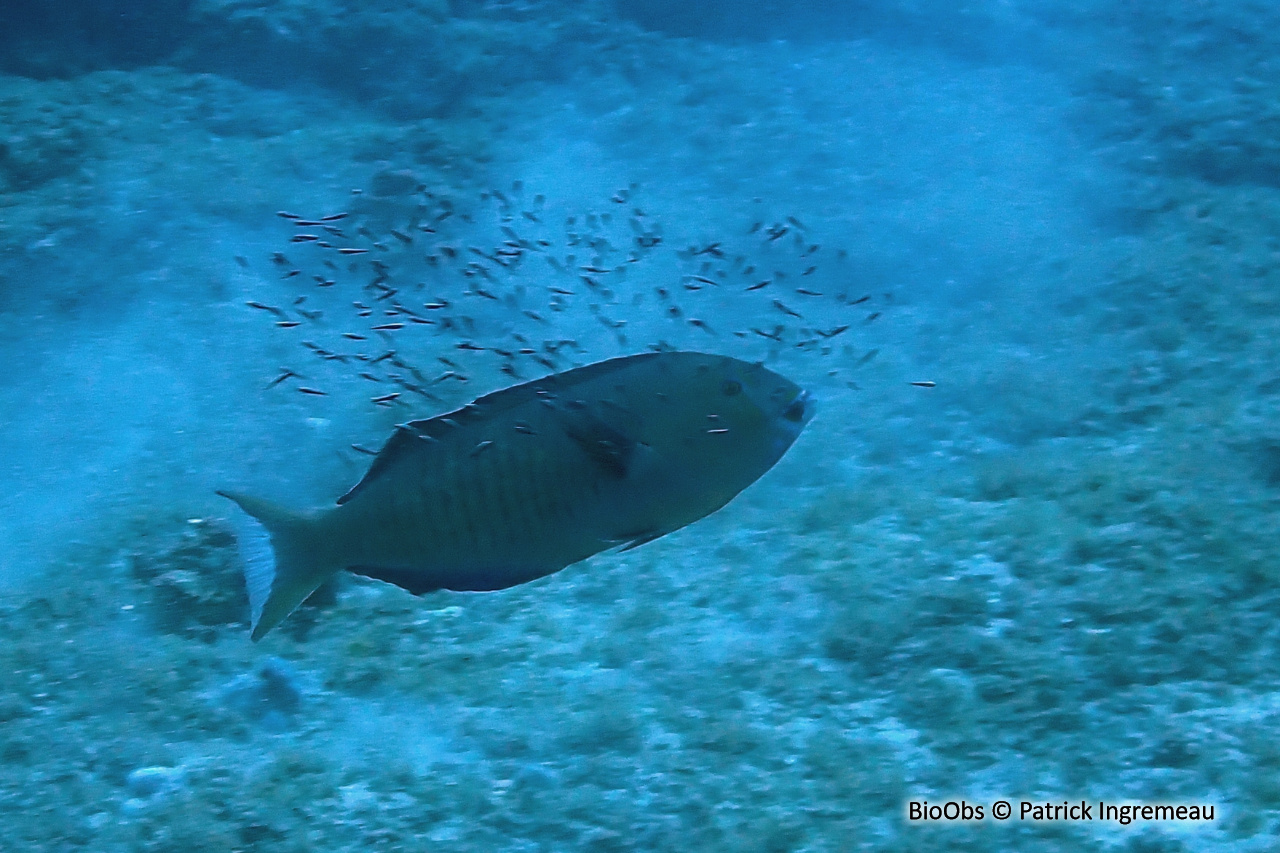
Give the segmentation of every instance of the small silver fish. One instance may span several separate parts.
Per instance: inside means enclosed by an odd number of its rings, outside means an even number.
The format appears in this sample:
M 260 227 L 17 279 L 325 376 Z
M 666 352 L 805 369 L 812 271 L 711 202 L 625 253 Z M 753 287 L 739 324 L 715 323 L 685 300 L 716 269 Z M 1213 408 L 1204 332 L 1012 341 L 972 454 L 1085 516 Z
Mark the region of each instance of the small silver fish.
M 335 572 L 342 570 L 392 583 L 418 595 L 441 589 L 460 591 L 499 590 L 540 578 L 612 547 L 634 548 L 715 512 L 780 460 L 812 415 L 813 405 L 806 391 L 762 366 L 723 356 L 671 351 L 614 358 L 491 393 L 451 413 L 401 425 L 383 447 L 360 482 L 332 506 L 296 513 L 240 493 L 219 491 L 251 516 L 238 536 L 244 558 L 254 641 L 259 640 Z

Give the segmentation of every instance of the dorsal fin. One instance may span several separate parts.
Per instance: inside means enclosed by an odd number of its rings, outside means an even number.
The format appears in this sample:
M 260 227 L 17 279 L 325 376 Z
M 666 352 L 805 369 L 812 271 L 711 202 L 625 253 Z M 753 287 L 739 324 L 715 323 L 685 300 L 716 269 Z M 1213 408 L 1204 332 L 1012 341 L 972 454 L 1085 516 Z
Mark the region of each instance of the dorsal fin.
M 438 441 L 438 436 L 433 436 L 427 431 L 418 429 L 418 425 L 431 423 L 429 421 L 420 421 L 397 425 L 396 430 L 381 449 L 360 481 L 351 489 L 337 500 L 338 505 L 346 503 L 371 482 L 376 479 L 407 451 L 413 449 L 416 442 L 427 442 Z
M 384 473 L 405 454 L 418 448 L 418 442 L 438 442 L 454 429 L 512 409 L 543 397 L 556 397 L 581 384 L 661 355 L 651 352 L 609 359 L 489 393 L 459 409 L 432 418 L 402 423 L 384 445 L 361 480 L 338 500 L 337 504 L 345 504 Z

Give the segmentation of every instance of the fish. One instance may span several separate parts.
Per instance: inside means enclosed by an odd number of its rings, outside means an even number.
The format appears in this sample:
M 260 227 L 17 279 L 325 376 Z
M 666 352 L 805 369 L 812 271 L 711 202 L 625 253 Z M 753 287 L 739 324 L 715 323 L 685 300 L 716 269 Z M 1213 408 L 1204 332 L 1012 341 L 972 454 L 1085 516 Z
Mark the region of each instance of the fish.
M 282 368 L 280 374 L 267 386 L 267 390 L 275 387 L 288 378 L 305 378 L 288 368 Z
M 393 584 L 417 596 L 440 590 L 494 592 L 538 579 L 610 549 L 630 550 L 697 521 L 721 508 L 775 465 L 792 445 L 815 412 L 813 400 L 806 390 L 760 364 L 701 352 L 665 351 L 622 356 L 556 373 L 484 395 L 456 411 L 400 425 L 383 446 L 362 479 L 332 505 L 297 512 L 239 491 L 217 491 L 244 510 L 237 536 L 251 609 L 251 639 L 261 639 L 328 579 L 341 570 Z

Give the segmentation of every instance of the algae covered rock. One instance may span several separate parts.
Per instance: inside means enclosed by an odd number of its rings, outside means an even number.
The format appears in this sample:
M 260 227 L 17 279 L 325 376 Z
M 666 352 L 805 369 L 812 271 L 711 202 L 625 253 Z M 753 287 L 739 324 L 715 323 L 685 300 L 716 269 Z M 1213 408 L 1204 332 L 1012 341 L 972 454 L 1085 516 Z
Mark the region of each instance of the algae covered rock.
M 48 86 L 20 80 L 0 80 L 0 193 L 35 189 L 54 179 L 74 173 L 81 167 L 93 144 L 93 129 L 84 109 L 67 86 L 52 84 Z
M 233 540 L 229 531 L 200 519 L 193 520 L 153 551 L 133 553 L 128 560 L 133 577 L 148 586 L 147 612 L 159 631 L 212 641 L 220 627 L 247 623 L 248 607 Z
M 306 80 L 359 99 L 403 119 L 456 111 L 464 100 L 477 94 L 497 94 L 513 83 L 563 75 L 568 58 L 588 59 L 577 35 L 599 23 L 599 9 L 538 5 L 513 18 L 499 11 L 489 15 L 485 6 L 430 0 L 403 3 L 333 0 L 266 2 L 259 0 L 195 0 L 190 13 L 190 37 L 177 53 L 177 65 L 221 73 L 258 86 L 296 85 Z
M 169 55 L 187 30 L 189 0 L 96 0 L 92 3 L 65 3 L 58 0 L 26 0 L 7 6 L 0 38 L 0 69 L 35 77 L 65 77 L 102 67 L 131 67 L 161 61 Z

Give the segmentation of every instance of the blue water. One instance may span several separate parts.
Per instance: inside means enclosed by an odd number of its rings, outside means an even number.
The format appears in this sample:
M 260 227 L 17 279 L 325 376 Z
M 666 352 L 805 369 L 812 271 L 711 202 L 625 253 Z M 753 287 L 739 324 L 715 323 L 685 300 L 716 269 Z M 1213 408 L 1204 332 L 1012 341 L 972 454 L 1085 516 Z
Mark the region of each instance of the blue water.
M 1275 140 L 1280 10 L 1244 0 L 1165 6 L 1098 0 L 673 3 L 117 1 L 6 6 L 0 45 L 0 642 L 0 850 L 1271 850 L 1280 812 L 1277 595 L 1280 146 Z M 721 511 L 665 538 L 504 592 L 423 596 L 353 577 L 327 588 L 256 645 L 221 487 L 243 489 L 295 506 L 324 505 L 353 485 L 396 422 L 441 413 L 493 388 L 616 355 L 668 347 L 757 359 L 812 390 L 820 412 L 780 464 Z M 1213 806 L 1213 820 L 1106 817 L 1099 804 Z M 983 820 L 912 820 L 912 804 L 983 806 Z M 1036 819 L 1026 804 L 1094 803 L 1093 819 Z

